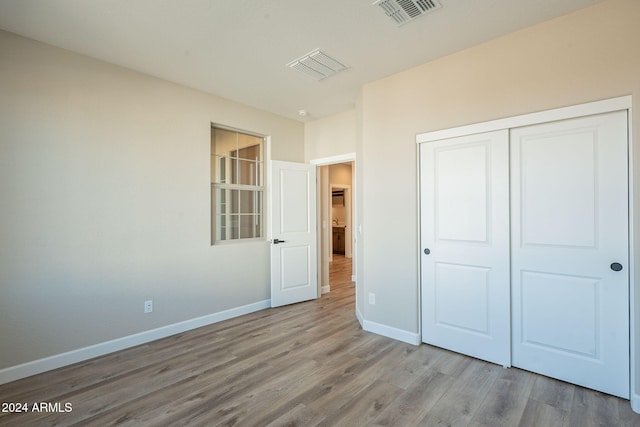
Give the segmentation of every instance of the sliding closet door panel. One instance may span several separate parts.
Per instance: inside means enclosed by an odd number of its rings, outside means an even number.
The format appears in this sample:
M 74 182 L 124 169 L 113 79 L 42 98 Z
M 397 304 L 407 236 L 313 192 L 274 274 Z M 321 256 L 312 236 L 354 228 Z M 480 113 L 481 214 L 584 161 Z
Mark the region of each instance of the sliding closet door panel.
M 420 148 L 421 162 L 421 177 L 422 311 L 422 333 L 424 342 L 506 366 L 510 366 L 509 249 L 508 130 L 457 138 L 422 144 Z
M 515 366 L 622 397 L 629 398 L 629 335 L 627 121 L 626 111 L 514 129 L 511 132 L 512 298 L 513 346 L 512 361 Z M 612 263 L 618 263 L 624 268 L 620 271 L 614 271 Z

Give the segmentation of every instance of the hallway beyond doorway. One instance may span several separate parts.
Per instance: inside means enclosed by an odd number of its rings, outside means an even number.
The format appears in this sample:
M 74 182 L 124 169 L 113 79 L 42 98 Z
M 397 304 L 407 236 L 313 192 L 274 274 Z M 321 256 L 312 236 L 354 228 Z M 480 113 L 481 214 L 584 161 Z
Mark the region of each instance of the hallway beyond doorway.
M 329 264 L 329 280 L 330 290 L 333 291 L 346 287 L 353 288 L 354 284 L 352 280 L 352 259 L 339 254 L 333 254 L 333 260 Z

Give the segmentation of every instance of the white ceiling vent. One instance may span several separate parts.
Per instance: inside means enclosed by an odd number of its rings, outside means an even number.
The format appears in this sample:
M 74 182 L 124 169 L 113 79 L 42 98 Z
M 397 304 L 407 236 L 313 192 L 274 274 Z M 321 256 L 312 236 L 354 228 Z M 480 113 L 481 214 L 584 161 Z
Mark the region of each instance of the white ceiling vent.
M 318 80 L 321 80 L 349 67 L 318 49 L 316 49 L 303 56 L 287 64 L 291 68 L 302 72 Z
M 441 5 L 438 0 L 378 0 L 372 4 L 377 6 L 390 18 L 399 26 L 404 24 L 418 17 L 434 10 L 439 9 Z

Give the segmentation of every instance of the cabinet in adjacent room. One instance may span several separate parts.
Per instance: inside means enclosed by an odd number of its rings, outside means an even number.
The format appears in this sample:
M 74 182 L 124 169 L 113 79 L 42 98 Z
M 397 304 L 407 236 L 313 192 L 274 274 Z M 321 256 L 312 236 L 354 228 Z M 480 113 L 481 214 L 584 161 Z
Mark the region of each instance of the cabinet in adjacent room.
M 333 253 L 338 254 L 345 254 L 345 227 L 338 227 L 334 226 L 332 231 L 333 235 Z

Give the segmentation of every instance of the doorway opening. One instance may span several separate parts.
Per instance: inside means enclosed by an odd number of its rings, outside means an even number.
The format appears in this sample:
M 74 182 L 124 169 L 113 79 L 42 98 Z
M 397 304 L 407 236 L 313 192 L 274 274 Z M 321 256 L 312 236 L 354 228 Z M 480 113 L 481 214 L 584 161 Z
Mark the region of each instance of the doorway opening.
M 355 235 L 353 225 L 355 221 L 355 155 L 349 155 L 313 161 L 318 167 L 318 222 L 319 226 L 318 235 L 318 271 L 320 291 L 324 294 L 345 286 L 354 287 L 356 266 L 354 261 L 355 257 Z

